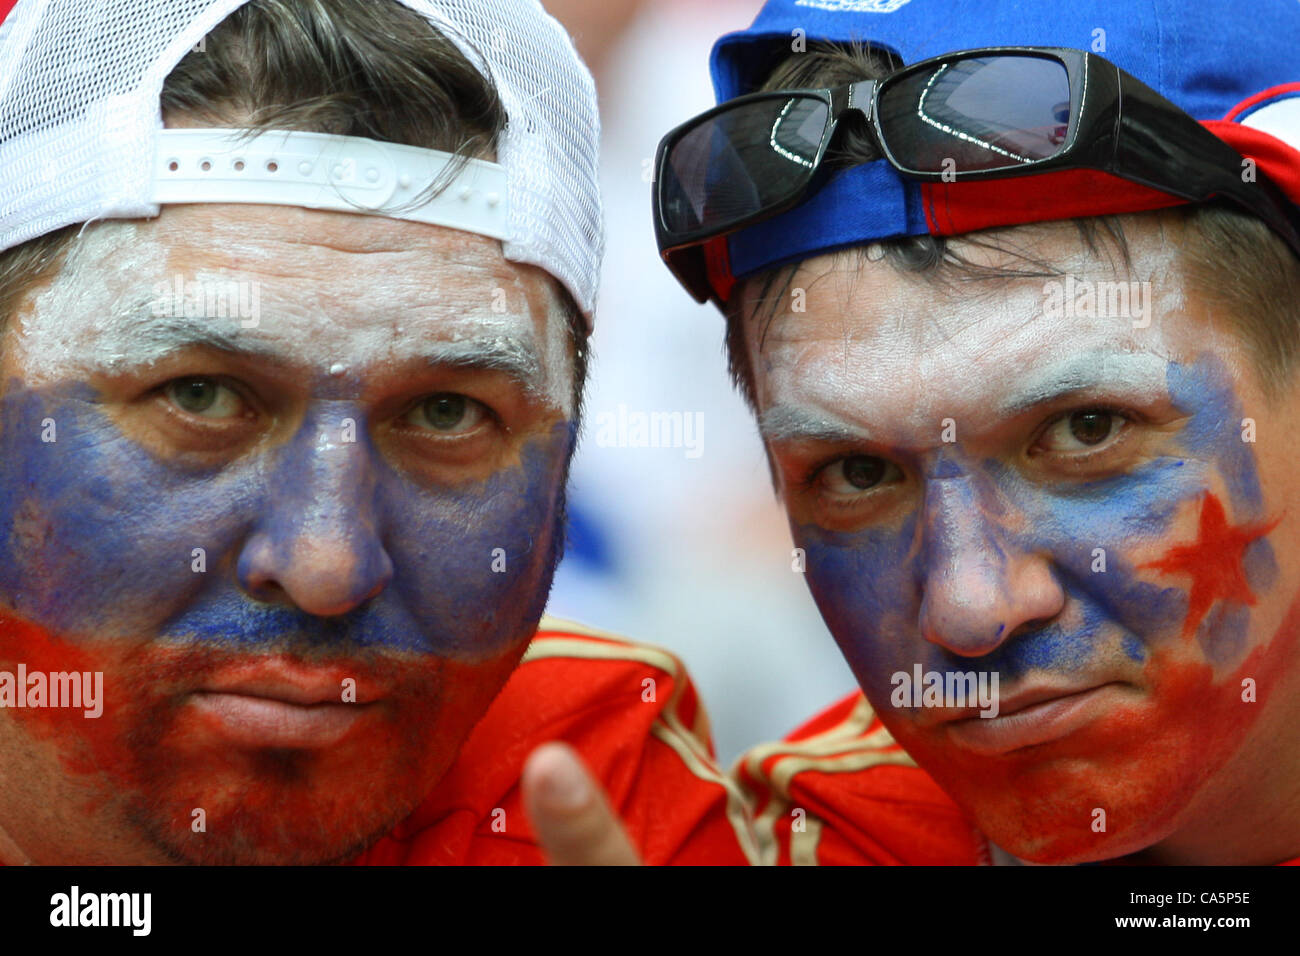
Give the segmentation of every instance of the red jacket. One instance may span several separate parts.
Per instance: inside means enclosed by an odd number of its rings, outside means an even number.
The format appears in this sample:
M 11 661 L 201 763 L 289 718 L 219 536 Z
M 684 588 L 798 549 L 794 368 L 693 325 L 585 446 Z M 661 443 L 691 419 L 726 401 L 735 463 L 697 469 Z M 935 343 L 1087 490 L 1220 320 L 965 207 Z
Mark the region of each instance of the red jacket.
M 630 642 L 566 622 L 544 619 L 522 662 L 466 742 L 448 774 L 410 818 L 355 861 L 359 865 L 444 864 L 530 865 L 544 862 L 523 811 L 518 784 L 524 760 L 537 745 L 549 740 L 565 740 L 577 749 L 601 782 L 645 861 L 651 864 L 747 864 L 756 853 L 741 792 L 715 765 L 707 719 L 681 661 L 662 649 Z

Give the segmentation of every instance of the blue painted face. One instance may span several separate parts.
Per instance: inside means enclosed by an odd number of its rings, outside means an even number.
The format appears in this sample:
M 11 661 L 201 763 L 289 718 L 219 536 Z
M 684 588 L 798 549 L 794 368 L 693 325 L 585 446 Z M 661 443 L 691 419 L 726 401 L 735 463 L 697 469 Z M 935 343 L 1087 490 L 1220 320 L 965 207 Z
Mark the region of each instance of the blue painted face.
M 27 390 L 12 382 L 0 405 L 0 527 L 15 529 L 0 541 L 0 589 L 18 614 L 72 639 L 198 641 L 257 651 L 352 653 L 367 650 L 420 652 L 469 660 L 496 656 L 518 641 L 520 623 L 541 616 L 555 559 L 564 468 L 573 444 L 571 424 L 562 422 L 524 445 L 519 464 L 463 486 L 439 487 L 419 483 L 387 461 L 369 437 L 365 410 L 354 402 L 316 401 L 288 441 L 219 467 L 195 467 L 159 458 L 122 433 L 87 385 Z M 289 603 L 256 601 L 259 580 L 285 580 L 304 551 L 325 542 L 335 550 L 335 589 L 348 609 L 336 615 L 315 615 Z M 55 424 L 55 442 L 41 441 L 47 420 Z M 340 439 L 350 426 L 356 443 Z

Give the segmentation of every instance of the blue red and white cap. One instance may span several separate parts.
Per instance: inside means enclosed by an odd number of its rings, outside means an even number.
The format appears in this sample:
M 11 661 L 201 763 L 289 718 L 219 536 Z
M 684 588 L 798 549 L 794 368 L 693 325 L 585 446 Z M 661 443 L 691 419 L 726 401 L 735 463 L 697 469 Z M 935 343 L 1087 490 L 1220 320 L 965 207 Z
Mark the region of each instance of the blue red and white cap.
M 1055 46 L 1093 51 L 1143 81 L 1248 158 L 1300 206 L 1300 1 L 1260 0 L 1246 5 L 1230 0 L 889 0 L 768 0 L 750 28 L 722 36 L 712 51 L 712 78 L 719 103 L 755 91 L 773 68 L 803 41 L 859 42 L 892 53 L 906 64 L 960 50 L 997 46 Z M 716 253 L 708 256 L 715 287 L 727 288 L 734 279 L 836 249 L 904 235 L 954 235 L 997 226 L 1156 209 L 1183 204 L 1184 200 L 1095 170 L 1074 170 L 1006 180 L 922 183 L 903 178 L 884 159 L 840 172 L 798 208 L 729 236 L 726 261 Z

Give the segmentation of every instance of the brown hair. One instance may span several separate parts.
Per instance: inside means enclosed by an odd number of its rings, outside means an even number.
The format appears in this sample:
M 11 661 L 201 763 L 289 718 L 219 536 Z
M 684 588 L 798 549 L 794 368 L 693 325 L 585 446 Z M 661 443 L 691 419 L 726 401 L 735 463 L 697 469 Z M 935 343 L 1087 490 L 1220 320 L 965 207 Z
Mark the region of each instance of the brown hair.
M 462 159 L 493 155 L 508 116 L 495 88 L 451 41 L 436 31 L 423 16 L 395 0 L 253 0 L 231 14 L 176 66 L 165 82 L 160 100 L 165 121 L 240 127 L 249 130 L 290 129 L 358 136 L 452 152 Z M 56 271 L 80 226 L 70 226 L 0 253 L 0 334 L 25 289 Z M 553 283 L 562 302 L 574 346 L 577 396 L 580 401 L 587 370 L 586 330 L 582 312 L 559 281 Z M 444 186 L 457 172 L 454 164 L 430 192 Z
M 1184 272 L 1198 293 L 1230 315 L 1251 354 L 1266 390 L 1275 395 L 1290 378 L 1300 347 L 1300 263 L 1287 245 L 1260 220 L 1226 206 L 1205 203 L 1132 216 L 1161 216 L 1180 232 L 1180 254 Z M 923 234 L 878 242 L 886 259 L 899 270 L 929 274 L 936 282 L 996 280 L 1060 276 L 1061 268 L 1032 254 L 1022 242 L 1024 227 L 1018 225 L 961 236 L 961 245 L 995 250 L 1023 263 L 1023 268 L 991 266 L 971 260 L 945 238 Z M 835 86 L 885 76 L 899 65 L 888 52 L 860 44 L 816 43 L 778 63 L 759 90 Z M 797 268 L 797 264 L 778 267 L 742 280 L 728 303 L 726 343 L 732 377 L 751 408 L 756 409 L 756 393 L 744 333 L 744 321 L 774 320 L 777 306 L 787 295 Z M 825 161 L 829 170 L 845 168 L 881 158 L 859 114 L 846 116 Z M 1121 215 L 1074 219 L 1082 245 L 1094 254 L 1113 253 L 1127 270 L 1132 264 Z M 743 317 L 741 303 L 750 298 L 759 304 L 753 315 Z M 867 247 L 857 247 L 850 252 L 865 258 Z

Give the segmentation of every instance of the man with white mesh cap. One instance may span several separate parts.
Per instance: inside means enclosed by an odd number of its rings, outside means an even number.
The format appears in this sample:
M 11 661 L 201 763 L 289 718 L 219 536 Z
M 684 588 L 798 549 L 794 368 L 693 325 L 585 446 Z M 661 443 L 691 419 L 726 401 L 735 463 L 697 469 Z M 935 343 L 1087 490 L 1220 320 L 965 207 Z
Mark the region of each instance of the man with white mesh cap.
M 0 863 L 541 863 L 518 793 L 522 759 L 543 739 L 569 740 L 612 794 L 637 849 L 653 862 L 746 862 L 744 807 L 710 764 L 706 721 L 680 664 L 667 653 L 540 618 L 563 539 L 564 483 L 577 429 L 602 235 L 595 172 L 598 129 L 593 84 L 562 30 L 533 0 L 24 0 L 0 6 L 0 684 Z

